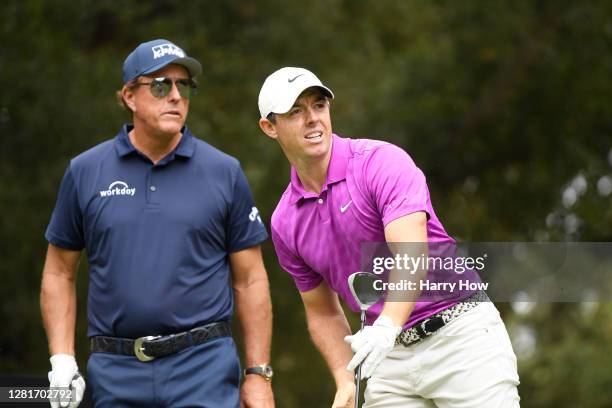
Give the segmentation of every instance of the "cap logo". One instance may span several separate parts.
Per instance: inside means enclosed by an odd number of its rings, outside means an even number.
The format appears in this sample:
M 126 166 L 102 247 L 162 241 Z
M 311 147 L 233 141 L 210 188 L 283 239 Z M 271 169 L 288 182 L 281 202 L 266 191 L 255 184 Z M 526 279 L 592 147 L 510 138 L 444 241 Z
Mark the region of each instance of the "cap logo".
M 185 54 L 180 48 L 170 43 L 158 45 L 152 47 L 153 54 L 153 58 L 156 59 L 160 58 L 166 55 L 174 55 L 180 58 L 184 58 Z
M 291 83 L 297 79 L 299 77 L 305 74 L 300 74 L 298 75 L 293 78 L 288 78 L 288 82 Z

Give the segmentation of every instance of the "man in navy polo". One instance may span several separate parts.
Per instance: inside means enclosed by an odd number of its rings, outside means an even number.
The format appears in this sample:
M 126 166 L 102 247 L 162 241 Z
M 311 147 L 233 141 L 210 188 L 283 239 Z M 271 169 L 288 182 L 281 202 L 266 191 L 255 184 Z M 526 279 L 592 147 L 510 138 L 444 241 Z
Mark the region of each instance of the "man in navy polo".
M 78 407 L 86 385 L 76 365 L 74 345 L 76 306 L 75 278 L 81 251 L 85 248 L 89 265 L 88 329 L 92 350 L 86 370 L 94 404 L 100 407 L 249 407 L 274 407 L 269 360 L 272 317 L 267 275 L 261 257 L 260 243 L 268 238 L 238 160 L 197 139 L 185 125 L 190 99 L 197 87 L 193 78 L 201 72 L 201 64 L 168 40 L 156 40 L 140 44 L 126 59 L 123 66 L 123 88 L 118 92 L 122 103 L 132 114 L 133 123 L 124 125 L 117 136 L 73 158 L 66 170 L 46 235 L 49 245 L 42 278 L 41 305 L 51 356 L 50 386 L 71 387 L 76 395 L 71 402 L 55 401 L 50 405 Z M 235 304 L 245 343 L 247 377 L 239 393 L 240 365 L 228 324 Z

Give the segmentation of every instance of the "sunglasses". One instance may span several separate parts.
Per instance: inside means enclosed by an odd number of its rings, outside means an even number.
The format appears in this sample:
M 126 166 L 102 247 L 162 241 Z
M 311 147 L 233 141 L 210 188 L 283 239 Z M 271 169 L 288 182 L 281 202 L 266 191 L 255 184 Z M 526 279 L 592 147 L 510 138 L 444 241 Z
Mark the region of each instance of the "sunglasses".
M 175 83 L 179 93 L 182 98 L 188 99 L 197 94 L 197 84 L 191 79 L 174 79 L 166 77 L 159 77 L 154 79 L 150 82 L 138 82 L 133 86 L 149 85 L 150 92 L 155 97 L 160 99 L 166 97 L 171 91 Z

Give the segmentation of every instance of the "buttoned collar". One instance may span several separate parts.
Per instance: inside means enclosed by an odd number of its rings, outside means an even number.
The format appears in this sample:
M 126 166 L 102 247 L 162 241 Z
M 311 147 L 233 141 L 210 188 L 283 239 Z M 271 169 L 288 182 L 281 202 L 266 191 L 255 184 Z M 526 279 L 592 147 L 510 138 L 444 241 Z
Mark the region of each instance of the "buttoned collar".
M 340 181 L 345 180 L 350 152 L 349 139 L 342 138 L 335 134 L 332 134 L 332 150 L 326 178 L 326 182 L 322 189 L 322 192 L 327 190 L 328 186 Z M 290 204 L 296 204 L 300 199 L 316 198 L 320 195 L 305 190 L 295 168 L 291 166 L 291 191 Z

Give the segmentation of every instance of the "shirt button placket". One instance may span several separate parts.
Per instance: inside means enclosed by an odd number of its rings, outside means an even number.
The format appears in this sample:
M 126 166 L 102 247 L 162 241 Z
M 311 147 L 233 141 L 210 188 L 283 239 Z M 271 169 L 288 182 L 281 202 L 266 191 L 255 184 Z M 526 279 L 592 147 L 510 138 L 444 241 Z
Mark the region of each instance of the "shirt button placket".
M 155 183 L 155 167 L 151 167 L 148 172 L 147 177 L 147 205 L 157 205 L 159 202 L 159 194 L 158 187 Z
M 323 205 L 326 203 L 325 195 L 323 195 L 318 198 L 317 203 L 319 204 L 318 206 L 318 210 L 320 219 L 324 222 L 328 222 L 329 220 L 329 210 L 327 205 Z

